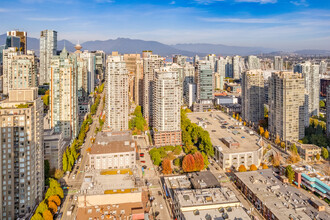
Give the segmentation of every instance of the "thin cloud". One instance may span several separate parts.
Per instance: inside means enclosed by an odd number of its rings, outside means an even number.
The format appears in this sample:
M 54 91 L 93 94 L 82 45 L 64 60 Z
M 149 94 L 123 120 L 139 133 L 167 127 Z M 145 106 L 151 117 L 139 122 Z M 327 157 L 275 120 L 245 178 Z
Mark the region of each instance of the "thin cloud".
M 307 1 L 305 0 L 300 0 L 296 1 L 291 1 L 289 2 L 297 6 L 303 6 L 308 7 L 309 5 Z
M 227 23 L 239 23 L 256 24 L 266 24 L 281 23 L 281 21 L 276 19 L 269 19 L 267 18 L 263 19 L 251 18 L 247 19 L 241 18 L 201 18 L 202 21 L 210 22 Z
M 116 1 L 112 0 L 93 0 L 97 3 L 113 3 Z
M 205 5 L 214 4 L 212 3 L 221 2 L 225 0 L 194 0 L 195 3 Z
M 70 17 L 29 17 L 31 18 L 27 18 L 27 20 L 34 21 L 47 21 L 51 22 L 56 21 L 67 21 L 73 19 Z
M 266 4 L 270 3 L 272 4 L 277 3 L 277 0 L 235 0 L 236 2 L 240 2 L 255 3 Z
M 175 3 L 177 2 L 173 1 L 169 3 L 172 5 L 177 4 Z

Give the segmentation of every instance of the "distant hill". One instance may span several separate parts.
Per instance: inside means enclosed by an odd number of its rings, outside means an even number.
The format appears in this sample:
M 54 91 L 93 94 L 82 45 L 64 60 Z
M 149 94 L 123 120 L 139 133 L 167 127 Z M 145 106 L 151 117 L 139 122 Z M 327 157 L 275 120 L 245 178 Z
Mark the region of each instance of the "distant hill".
M 179 54 L 191 57 L 195 55 L 204 56 L 208 54 L 213 54 L 226 56 L 229 55 L 241 55 L 241 56 L 265 54 L 270 55 L 276 55 L 295 54 L 303 56 L 314 55 L 330 55 L 330 50 L 312 50 L 306 49 L 293 52 L 277 51 L 274 49 L 259 47 L 250 47 L 230 46 L 219 44 L 181 44 L 169 45 L 154 41 L 147 41 L 135 39 L 123 38 L 118 38 L 116 39 L 89 41 L 82 43 L 83 50 L 95 51 L 96 50 L 102 50 L 109 54 L 113 51 L 117 51 L 120 53 L 140 53 L 144 50 L 151 50 L 156 54 L 163 56 L 171 56 L 177 54 Z M 28 49 L 36 51 L 36 54 L 39 55 L 39 39 L 28 37 L 27 40 Z M 73 43 L 67 40 L 60 40 L 58 43 L 58 50 L 62 50 L 65 44 L 68 51 L 75 51 Z M 2 34 L 0 37 L 0 45 L 5 44 L 6 38 L 6 34 Z
M 239 55 L 243 56 L 250 55 L 258 55 L 264 53 L 268 53 L 274 51 L 273 49 L 258 47 L 246 47 L 232 46 L 228 46 L 220 44 L 177 44 L 172 46 L 177 49 L 189 51 L 197 53 L 203 53 L 221 55 Z
M 300 50 L 293 52 L 300 55 L 315 55 L 330 56 L 330 50 L 316 50 L 306 49 L 304 50 Z
M 118 38 L 114 40 L 111 39 L 103 41 L 88 41 L 82 44 L 83 49 L 88 50 L 102 50 L 107 53 L 111 53 L 113 51 L 117 51 L 121 53 L 140 53 L 144 50 L 152 50 L 156 54 L 163 56 L 170 56 L 176 54 L 180 54 L 188 56 L 192 56 L 196 54 L 195 52 L 188 51 L 177 49 L 168 45 L 155 41 L 147 41 L 134 39 L 124 38 Z

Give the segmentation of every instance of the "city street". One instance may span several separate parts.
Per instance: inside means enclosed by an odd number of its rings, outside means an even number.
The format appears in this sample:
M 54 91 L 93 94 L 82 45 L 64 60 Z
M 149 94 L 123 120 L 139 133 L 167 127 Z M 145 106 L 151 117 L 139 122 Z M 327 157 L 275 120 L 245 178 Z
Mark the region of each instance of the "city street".
M 143 177 L 144 181 L 147 181 L 149 186 L 148 188 L 151 195 L 155 198 L 153 202 L 152 203 L 152 208 L 150 211 L 151 214 L 156 214 L 154 213 L 159 212 L 159 214 L 155 219 L 163 220 L 164 219 L 171 219 L 171 215 L 170 214 L 171 210 L 169 210 L 167 205 L 165 201 L 165 196 L 163 192 L 163 190 L 160 184 L 160 177 L 157 171 L 154 170 L 156 166 L 154 166 L 149 155 L 148 151 L 144 148 L 140 150 L 142 154 L 143 152 L 145 156 L 140 158 L 140 167 L 144 166 L 143 165 L 147 166 L 147 167 L 144 172 L 145 173 Z M 141 161 L 145 161 L 145 163 L 141 163 Z
M 98 119 L 100 115 L 103 103 L 103 99 L 104 93 L 102 93 L 101 96 L 100 102 L 96 113 L 93 118 L 93 122 L 90 126 L 90 128 L 87 134 L 86 133 L 85 143 L 82 145 L 81 150 L 81 154 L 80 159 L 81 157 L 81 162 L 76 164 L 73 168 L 72 172 L 68 175 L 67 175 L 63 178 L 66 182 L 66 186 L 70 187 L 69 188 L 67 192 L 68 192 L 65 196 L 65 200 L 61 208 L 60 213 L 63 213 L 61 219 L 66 220 L 75 219 L 75 214 L 77 210 L 76 206 L 75 209 L 71 215 L 67 216 L 67 210 L 75 203 L 74 197 L 71 202 L 70 200 L 70 196 L 74 196 L 79 194 L 79 191 L 84 178 L 85 166 L 88 165 L 88 157 L 87 152 L 86 150 L 92 146 L 91 137 L 95 136 L 95 130 L 99 125 L 99 121 Z M 77 170 L 77 173 L 75 179 L 72 179 L 73 175 Z

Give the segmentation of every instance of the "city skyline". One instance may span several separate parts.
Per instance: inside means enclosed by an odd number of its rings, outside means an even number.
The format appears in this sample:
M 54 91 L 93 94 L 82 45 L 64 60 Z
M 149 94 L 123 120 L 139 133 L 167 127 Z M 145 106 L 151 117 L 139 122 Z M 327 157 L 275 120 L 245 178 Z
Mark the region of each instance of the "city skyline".
M 79 40 L 82 42 L 92 40 L 104 40 L 124 37 L 147 40 L 153 40 L 168 44 L 185 43 L 209 43 L 242 46 L 260 46 L 279 50 L 316 49 L 330 49 L 327 43 L 330 38 L 330 16 L 328 16 L 330 9 L 330 3 L 319 0 L 314 1 L 306 0 L 287 1 L 279 0 L 219 0 L 164 1 L 158 2 L 150 1 L 115 1 L 104 0 L 84 1 L 72 0 L 68 1 L 56 0 L 32 0 L 10 1 L 5 0 L 0 7 L 0 18 L 7 22 L 0 27 L 0 33 L 4 33 L 8 30 L 19 29 L 28 32 L 28 36 L 39 38 L 40 29 L 53 29 L 59 33 L 59 39 L 66 39 L 75 43 Z

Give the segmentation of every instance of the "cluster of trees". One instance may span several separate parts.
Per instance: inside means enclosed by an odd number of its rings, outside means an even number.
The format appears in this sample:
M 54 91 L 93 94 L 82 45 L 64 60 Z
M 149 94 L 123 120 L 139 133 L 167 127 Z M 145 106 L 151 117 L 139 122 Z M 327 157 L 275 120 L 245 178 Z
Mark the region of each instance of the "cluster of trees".
M 133 136 L 134 135 L 140 134 L 148 129 L 146 121 L 142 115 L 141 106 L 137 106 L 133 114 L 135 117 L 132 118 L 129 122 L 129 130 L 130 128 L 133 132 Z
M 181 112 L 181 122 L 182 136 L 182 140 L 185 146 L 184 145 L 184 150 L 186 154 L 190 153 L 194 153 L 197 151 L 199 151 L 207 155 L 212 156 L 214 155 L 214 150 L 211 142 L 209 133 L 206 131 L 201 127 L 193 123 L 187 118 L 186 111 L 182 109 Z
M 321 154 L 324 159 L 328 159 L 329 155 L 329 153 L 327 149 L 328 148 L 323 147 L 321 151 Z
M 247 171 L 247 167 L 246 169 L 245 164 L 244 166 L 243 164 L 239 166 L 238 171 L 239 172 L 245 172 Z M 254 164 L 252 164 L 249 168 L 250 171 L 257 171 L 258 169 L 258 167 Z M 264 169 L 268 169 L 268 168 L 267 164 L 263 163 L 261 165 L 263 170 Z
M 153 162 L 153 164 L 158 166 L 162 163 L 163 159 L 167 158 L 167 159 L 171 160 L 175 159 L 175 155 L 180 155 L 182 151 L 182 150 L 181 146 L 165 146 L 163 147 L 150 149 L 149 153 Z
M 64 195 L 63 191 L 59 183 L 54 179 L 50 178 L 50 184 L 48 189 L 45 195 L 45 199 L 39 204 L 36 210 L 34 215 L 32 216 L 31 220 L 52 220 L 54 214 L 59 210 L 57 210 L 61 203 L 61 199 L 63 199 Z
M 64 172 L 69 171 L 71 171 L 75 161 L 79 156 L 79 150 L 83 143 L 87 133 L 89 129 L 89 123 L 90 125 L 93 121 L 90 114 L 89 113 L 87 117 L 84 121 L 81 126 L 80 131 L 78 137 L 73 142 L 70 147 L 67 147 L 63 154 L 62 160 L 63 164 L 63 170 Z
M 302 143 L 307 144 L 312 144 L 316 145 L 320 147 L 325 147 L 329 145 L 330 144 L 330 140 L 327 138 L 326 133 L 326 124 L 324 121 L 320 121 L 317 119 L 311 118 L 310 121 L 310 125 L 305 130 L 305 136 L 302 140 Z
M 47 109 L 49 105 L 49 90 L 47 90 L 44 95 L 43 97 L 42 95 L 43 102 L 45 107 L 46 105 Z
M 38 91 L 38 95 L 45 95 L 46 91 L 49 91 L 47 89 L 43 88 L 39 88 Z
M 104 83 L 103 83 L 98 87 L 96 89 L 97 93 L 99 94 L 103 92 L 104 88 Z
M 96 114 L 97 109 L 100 102 L 100 100 L 101 96 L 99 95 L 97 95 L 97 96 L 94 103 L 91 108 L 91 114 L 94 115 Z
M 199 171 L 203 170 L 205 166 L 204 162 L 204 158 L 202 154 L 198 151 L 193 154 L 189 154 L 184 157 L 182 163 L 182 168 L 184 172 L 190 172 Z
M 289 150 L 290 150 L 290 156 L 288 157 L 288 161 L 286 162 L 291 163 L 293 163 L 294 164 L 300 161 L 301 158 L 300 157 L 298 153 L 298 152 L 297 148 L 295 144 L 292 144 Z
M 260 135 L 266 137 L 264 138 L 269 139 L 269 134 L 268 130 L 265 131 L 263 127 L 260 126 L 259 129 L 259 131 L 258 131 Z
M 294 170 L 292 169 L 291 165 L 288 165 L 285 170 L 285 175 L 288 179 L 289 183 L 291 184 L 294 178 L 295 174 Z

